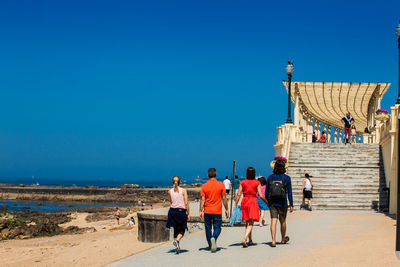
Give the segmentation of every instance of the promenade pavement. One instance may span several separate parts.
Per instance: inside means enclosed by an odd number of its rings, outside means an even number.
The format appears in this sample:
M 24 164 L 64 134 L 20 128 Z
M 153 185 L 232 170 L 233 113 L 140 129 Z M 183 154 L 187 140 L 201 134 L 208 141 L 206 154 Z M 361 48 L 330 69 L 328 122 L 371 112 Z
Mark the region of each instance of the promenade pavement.
M 394 256 L 394 220 L 382 214 L 371 211 L 296 211 L 288 216 L 288 233 L 291 240 L 289 244 L 283 245 L 278 244 L 275 249 L 269 246 L 271 240 L 269 226 L 263 227 L 255 226 L 253 232 L 253 239 L 256 245 L 243 249 L 240 243 L 244 233 L 244 227 L 223 227 L 222 232 L 217 242 L 218 248 L 216 253 L 208 252 L 204 231 L 194 233 L 186 235 L 181 242 L 182 254 L 176 255 L 171 242 L 139 254 L 131 256 L 109 265 L 121 267 L 128 266 L 385 266 L 400 266 L 400 261 Z M 265 221 L 269 222 L 269 213 L 267 212 Z M 280 233 L 278 229 L 278 234 L 280 242 Z

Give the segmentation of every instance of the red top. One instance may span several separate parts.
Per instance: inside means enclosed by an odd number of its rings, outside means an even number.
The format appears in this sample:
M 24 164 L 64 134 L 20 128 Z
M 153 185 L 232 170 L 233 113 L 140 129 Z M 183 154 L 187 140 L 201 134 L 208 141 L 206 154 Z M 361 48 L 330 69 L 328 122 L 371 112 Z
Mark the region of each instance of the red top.
M 240 182 L 240 183 L 242 187 L 242 191 L 245 198 L 246 197 L 251 196 L 256 197 L 257 192 L 257 188 L 260 183 L 258 180 L 251 180 L 247 179 Z
M 326 143 L 326 138 L 325 134 L 323 135 L 321 135 L 320 140 L 321 143 Z
M 201 197 L 205 196 L 204 213 L 207 214 L 222 214 L 222 195 L 225 195 L 226 193 L 225 187 L 223 183 L 218 181 L 214 178 L 211 178 L 208 182 L 203 185 L 200 193 Z

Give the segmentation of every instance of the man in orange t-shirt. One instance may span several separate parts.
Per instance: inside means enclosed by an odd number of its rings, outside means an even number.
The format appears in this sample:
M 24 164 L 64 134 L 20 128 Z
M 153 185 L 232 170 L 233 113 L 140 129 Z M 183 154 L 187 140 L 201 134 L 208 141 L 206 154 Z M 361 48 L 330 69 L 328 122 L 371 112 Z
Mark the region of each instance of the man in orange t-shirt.
M 226 192 L 225 187 L 223 183 L 216 180 L 217 173 L 215 168 L 209 168 L 208 173 L 209 181 L 203 185 L 201 189 L 200 216 L 201 220 L 204 220 L 206 236 L 210 251 L 215 253 L 217 248 L 216 241 L 221 232 L 222 220 L 222 202 L 225 208 L 225 214 L 227 218 L 229 218 L 229 214 L 226 196 Z M 213 229 L 213 234 L 212 231 L 212 227 Z

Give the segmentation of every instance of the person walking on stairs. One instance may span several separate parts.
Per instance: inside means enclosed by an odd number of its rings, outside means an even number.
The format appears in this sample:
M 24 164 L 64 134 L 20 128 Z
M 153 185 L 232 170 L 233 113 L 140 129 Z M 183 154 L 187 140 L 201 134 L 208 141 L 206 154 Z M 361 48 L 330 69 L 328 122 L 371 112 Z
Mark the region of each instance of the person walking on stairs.
M 302 204 L 301 208 L 306 208 L 305 203 L 305 199 L 309 200 L 308 201 L 308 210 L 311 211 L 312 211 L 312 204 L 311 199 L 313 198 L 312 195 L 313 184 L 311 179 L 309 178 L 313 176 L 311 176 L 307 173 L 305 173 L 305 178 L 303 181 L 302 190 L 303 196 L 302 200 Z
M 187 223 L 190 219 L 189 212 L 189 208 L 188 197 L 186 189 L 180 187 L 180 176 L 173 176 L 172 180 L 173 188 L 169 190 L 170 204 L 171 202 L 170 208 L 168 214 L 167 224 L 167 228 L 173 227 L 174 231 L 174 238 L 173 245 L 177 254 L 181 253 L 180 252 L 180 242 L 184 235 L 185 231 L 187 228 Z
M 208 173 L 209 181 L 202 186 L 200 194 L 201 197 L 199 215 L 200 213 L 200 219 L 204 221 L 206 237 L 209 248 L 212 252 L 216 252 L 217 248 L 216 242 L 221 232 L 222 222 L 222 204 L 224 205 L 226 218 L 229 218 L 229 214 L 225 187 L 223 183 L 216 180 L 217 172 L 215 168 L 209 168 Z
M 342 119 L 342 120 L 344 123 L 344 132 L 345 134 L 343 142 L 346 144 L 347 142 L 348 144 L 350 140 L 351 128 L 351 124 L 354 119 L 350 114 L 350 112 L 347 112 L 345 116 Z
M 247 247 L 250 245 L 254 245 L 252 238 L 252 232 L 254 221 L 259 221 L 259 207 L 257 198 L 256 193 L 266 203 L 267 201 L 261 191 L 261 186 L 259 181 L 255 179 L 256 172 L 254 167 L 248 167 L 246 173 L 246 179 L 240 182 L 238 193 L 235 200 L 235 206 L 237 206 L 243 192 L 243 198 L 241 202 L 242 214 L 242 220 L 246 221 L 245 230 L 245 234 L 243 239 L 241 243 L 243 247 Z M 249 241 L 247 244 L 247 239 Z
M 288 209 L 288 205 L 287 201 L 289 198 L 289 206 L 290 212 L 293 212 L 293 198 L 292 193 L 291 178 L 285 174 L 286 170 L 286 162 L 282 159 L 277 159 L 274 165 L 273 174 L 267 178 L 265 194 L 269 206 L 271 219 L 271 225 L 270 227 L 272 239 L 271 247 L 276 247 L 276 227 L 278 218 L 281 226 L 281 244 L 285 244 L 289 242 L 289 238 L 286 234 L 286 218 Z

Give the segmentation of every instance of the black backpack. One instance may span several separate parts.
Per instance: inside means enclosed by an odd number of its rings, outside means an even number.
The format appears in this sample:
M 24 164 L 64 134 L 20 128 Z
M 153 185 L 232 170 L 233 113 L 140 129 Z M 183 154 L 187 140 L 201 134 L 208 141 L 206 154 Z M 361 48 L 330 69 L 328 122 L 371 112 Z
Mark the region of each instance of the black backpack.
M 269 194 L 269 198 L 270 200 L 279 201 L 284 201 L 286 197 L 286 186 L 282 178 L 282 180 L 275 181 L 271 180 L 269 185 L 270 187 Z

